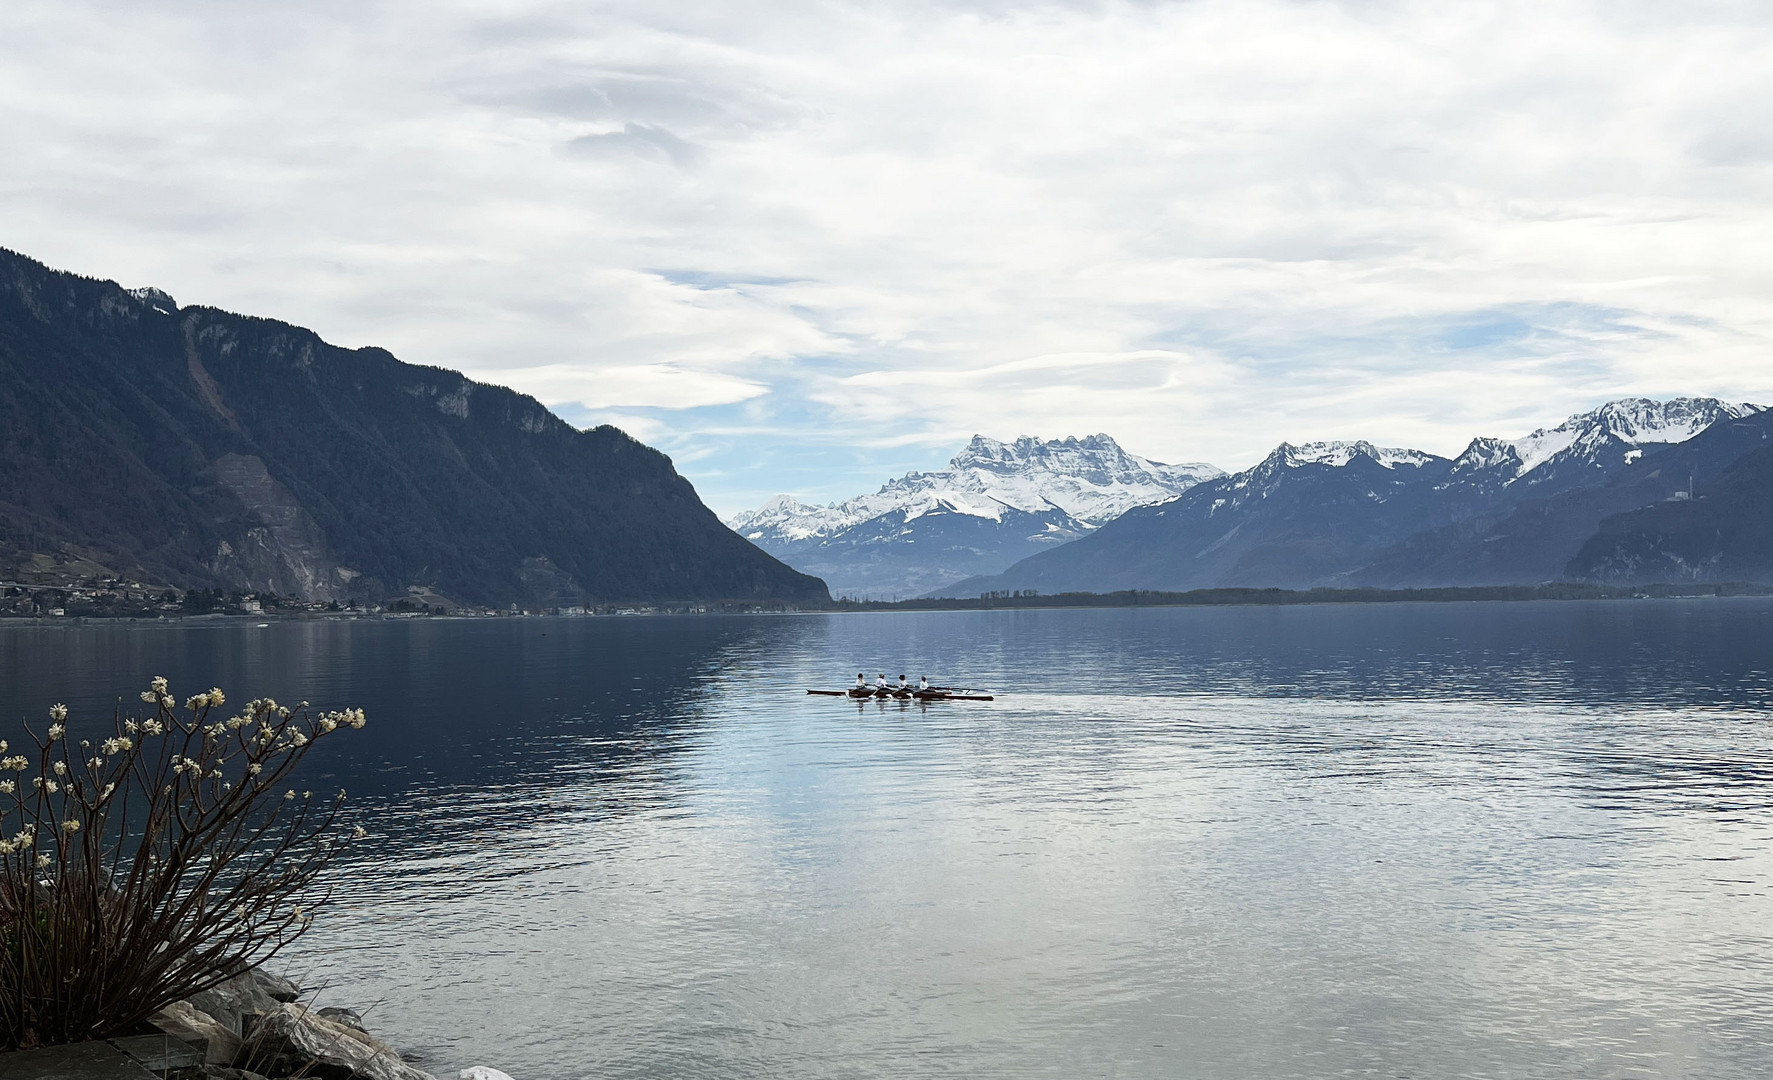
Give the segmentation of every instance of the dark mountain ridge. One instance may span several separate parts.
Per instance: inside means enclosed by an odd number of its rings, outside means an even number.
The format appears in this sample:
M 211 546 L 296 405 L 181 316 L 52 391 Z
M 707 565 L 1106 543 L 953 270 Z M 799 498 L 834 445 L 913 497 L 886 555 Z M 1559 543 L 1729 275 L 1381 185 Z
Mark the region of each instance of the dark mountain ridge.
M 418 586 L 463 603 L 549 605 L 610 601 L 707 600 L 806 604 L 828 600 L 823 583 L 783 565 L 724 527 L 663 455 L 610 426 L 579 432 L 532 398 L 446 370 L 403 363 L 381 348 L 336 348 L 299 326 L 202 307 L 179 308 L 167 295 L 55 271 L 0 248 L 0 573 L 79 564 L 155 584 L 295 594 L 314 599 L 380 599 Z
M 1575 558 L 1610 517 L 1670 500 L 1720 473 L 1773 438 L 1773 411 L 1721 419 L 1688 441 L 1668 446 L 1646 446 L 1643 454 L 1604 474 L 1604 481 L 1591 487 L 1570 487 L 1547 496 L 1500 503 L 1490 510 L 1458 523 L 1415 535 L 1348 576 L 1349 583 L 1365 587 L 1404 588 L 1443 585 L 1527 584 L 1556 580 L 1605 580 L 1612 583 L 1667 582 L 1695 579 L 1622 572 L 1602 574 Z M 1753 576 L 1728 580 L 1759 581 L 1768 579 Z
M 1077 541 L 1027 558 L 998 575 L 962 581 L 937 595 L 960 596 L 1025 591 L 1186 590 L 1237 587 L 1324 588 L 1418 588 L 1531 584 L 1566 578 L 1614 582 L 1773 580 L 1772 559 L 1732 555 L 1759 534 L 1739 509 L 1760 477 L 1744 458 L 1773 435 L 1773 414 L 1752 406 L 1688 398 L 1660 403 L 1636 398 L 1615 402 L 1519 440 L 1475 439 L 1456 459 L 1354 443 L 1284 444 L 1252 469 L 1201 484 L 1171 501 L 1134 510 Z M 1732 469 L 1739 458 L 1744 464 L 1699 520 L 1693 507 L 1619 522 L 1613 516 L 1676 499 L 1693 484 Z M 1617 542 L 1609 555 L 1587 545 L 1604 523 Z M 1708 549 L 1696 531 L 1708 528 L 1720 539 Z
M 1719 469 L 1671 458 L 1662 464 L 1664 487 L 1673 486 L 1661 499 L 1603 519 L 1570 561 L 1565 572 L 1569 577 L 1608 583 L 1654 582 L 1773 582 L 1773 445 L 1760 445 Z M 1773 425 L 1759 425 L 1762 441 L 1773 441 Z M 1687 465 L 1687 488 L 1681 489 L 1681 465 Z

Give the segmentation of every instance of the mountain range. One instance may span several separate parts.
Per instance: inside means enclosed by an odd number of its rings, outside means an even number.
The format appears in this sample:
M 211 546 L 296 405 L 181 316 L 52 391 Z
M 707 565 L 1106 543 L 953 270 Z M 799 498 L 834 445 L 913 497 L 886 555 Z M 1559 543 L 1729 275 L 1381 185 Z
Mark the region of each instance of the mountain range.
M 1567 580 L 1612 583 L 1773 581 L 1773 412 L 1709 398 L 1618 400 L 1518 439 L 1476 438 L 1455 458 L 1355 441 L 1281 445 L 1253 467 L 1228 475 L 1208 464 L 1167 465 L 1128 453 L 1109 436 L 1000 442 L 977 436 L 943 470 L 910 474 L 833 506 L 809 506 L 784 496 L 723 526 L 666 457 L 610 426 L 580 432 L 529 397 L 441 369 L 405 364 L 379 348 L 340 349 L 299 326 L 176 302 L 167 293 L 69 275 L 0 249 L 0 581 L 63 582 L 99 577 L 178 587 L 369 602 L 421 594 L 428 603 L 537 607 L 661 601 L 715 601 L 820 607 L 836 592 L 854 597 L 1254 587 L 1508 585 Z
M 197 306 L 181 307 L 166 293 L 61 273 L 0 249 L 0 574 L 8 579 L 113 576 L 159 585 L 296 595 L 312 599 L 381 599 L 417 591 L 449 603 L 554 606 L 612 601 L 705 600 L 818 605 L 829 599 L 823 582 L 789 568 L 725 528 L 665 456 L 610 426 L 578 431 L 532 398 L 446 370 L 403 363 L 382 349 L 340 349 L 299 326 Z
M 940 595 L 967 596 L 998 590 L 1072 591 L 1173 590 L 1230 586 L 1285 587 L 1529 584 L 1565 578 L 1614 581 L 1765 580 L 1766 552 L 1742 546 L 1768 530 L 1762 503 L 1738 503 L 1765 482 L 1773 463 L 1753 456 L 1773 429 L 1773 416 L 1754 405 L 1691 397 L 1659 402 L 1638 398 L 1612 402 L 1519 439 L 1475 438 L 1456 459 L 1358 442 L 1283 444 L 1251 469 L 1205 481 L 1170 501 L 1136 508 L 1073 543 L 1032 555 L 998 574 L 973 577 L 942 589 Z
M 806 505 L 785 494 L 727 521 L 735 531 L 794 567 L 823 578 L 838 597 L 885 599 L 915 596 L 975 575 L 998 573 L 1025 557 L 1078 539 L 1135 507 L 1170 499 L 1223 472 L 1208 464 L 1168 465 L 1130 454 L 1106 434 L 1045 441 L 1026 436 L 1008 444 L 976 435 L 944 470 L 909 473 L 870 493 L 828 506 Z

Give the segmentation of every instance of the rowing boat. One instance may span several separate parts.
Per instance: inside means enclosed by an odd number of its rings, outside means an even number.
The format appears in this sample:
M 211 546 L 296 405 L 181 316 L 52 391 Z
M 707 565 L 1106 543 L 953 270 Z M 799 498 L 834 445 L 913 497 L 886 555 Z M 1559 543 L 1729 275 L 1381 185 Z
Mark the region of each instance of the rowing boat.
M 926 701 L 947 700 L 970 701 L 994 701 L 994 696 L 965 690 L 945 688 L 932 688 L 928 690 L 903 690 L 866 688 L 845 690 L 806 690 L 807 695 L 851 698 L 856 700 L 879 699 L 919 700 Z

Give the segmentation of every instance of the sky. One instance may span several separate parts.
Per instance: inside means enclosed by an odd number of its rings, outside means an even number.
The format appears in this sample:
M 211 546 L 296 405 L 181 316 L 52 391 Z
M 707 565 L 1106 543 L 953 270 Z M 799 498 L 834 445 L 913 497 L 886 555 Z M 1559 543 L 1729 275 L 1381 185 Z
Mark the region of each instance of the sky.
M 1453 455 L 1474 435 L 1517 436 L 1616 397 L 1698 395 L 1773 402 L 1773 4 L 1752 3 L 1136 2 L 492 2 L 10 2 L 0 40 L 0 243 L 57 267 L 309 327 L 341 346 L 371 345 L 533 394 L 575 425 L 613 423 L 666 452 L 714 509 L 728 515 L 783 491 L 819 503 L 869 491 L 906 470 L 939 468 L 975 433 L 1003 439 L 1106 433 L 1152 459 L 1246 467 L 1279 442 L 1352 437 Z

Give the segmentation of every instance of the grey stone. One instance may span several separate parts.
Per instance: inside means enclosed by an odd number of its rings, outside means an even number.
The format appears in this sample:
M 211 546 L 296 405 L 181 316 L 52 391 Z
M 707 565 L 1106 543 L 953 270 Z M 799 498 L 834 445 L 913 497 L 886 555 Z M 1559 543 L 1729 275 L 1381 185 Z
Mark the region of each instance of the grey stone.
M 432 1075 L 403 1062 L 393 1048 L 363 1032 L 314 1014 L 298 1004 L 283 1004 L 260 1019 L 243 1051 L 241 1064 L 271 1076 L 285 1074 L 309 1076 L 322 1080 L 437 1080 Z
M 250 971 L 251 976 L 266 995 L 281 1003 L 295 1002 L 300 998 L 302 990 L 296 983 L 282 976 L 269 972 L 262 968 L 255 968 Z
M 316 1015 L 367 1034 L 367 1029 L 360 1015 L 353 1009 L 342 1007 L 328 1007 L 317 1010 Z
M 168 1074 L 196 1070 L 204 1064 L 204 1050 L 166 1034 L 156 1034 L 114 1038 L 109 1041 L 148 1071 L 164 1076 Z
M 8 1080 L 157 1080 L 154 1076 L 121 1050 L 107 1042 L 92 1041 L 80 1043 L 7 1053 L 0 1057 L 0 1073 Z
M 269 1014 L 283 1005 L 263 990 L 258 980 L 250 972 L 237 975 L 212 988 L 193 995 L 187 1000 L 191 1006 L 209 1015 L 233 1032 L 243 1035 L 248 1031 L 247 1019 Z
M 212 1065 L 227 1065 L 233 1062 L 241 1049 L 242 1040 L 239 1034 L 215 1018 L 186 1002 L 176 1002 L 149 1017 L 149 1022 L 167 1034 L 204 1050 L 204 1063 Z
M 213 1065 L 206 1065 L 202 1067 L 201 1074 L 204 1080 L 267 1080 L 260 1074 L 249 1070 Z

